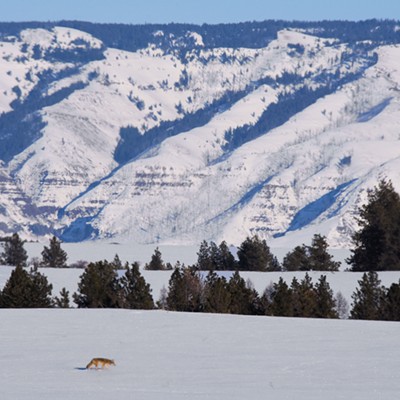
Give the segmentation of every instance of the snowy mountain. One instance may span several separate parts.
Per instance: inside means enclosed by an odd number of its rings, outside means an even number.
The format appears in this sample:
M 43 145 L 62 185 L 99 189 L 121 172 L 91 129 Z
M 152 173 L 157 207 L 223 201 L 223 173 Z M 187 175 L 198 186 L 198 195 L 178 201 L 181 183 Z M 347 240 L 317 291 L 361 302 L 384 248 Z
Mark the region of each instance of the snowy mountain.
M 239 244 L 248 234 L 255 234 L 288 248 L 293 243 L 308 242 L 314 233 L 326 234 L 332 247 L 347 247 L 356 225 L 355 216 L 367 193 L 382 178 L 391 179 L 396 189 L 400 190 L 400 114 L 399 99 L 400 25 L 392 21 L 366 21 L 362 23 L 287 23 L 271 22 L 221 26 L 151 25 L 140 26 L 108 25 L 67 22 L 56 24 L 0 24 L 0 232 L 5 235 L 15 231 L 30 239 L 56 234 L 66 241 L 97 239 L 143 243 L 198 243 L 204 239 Z

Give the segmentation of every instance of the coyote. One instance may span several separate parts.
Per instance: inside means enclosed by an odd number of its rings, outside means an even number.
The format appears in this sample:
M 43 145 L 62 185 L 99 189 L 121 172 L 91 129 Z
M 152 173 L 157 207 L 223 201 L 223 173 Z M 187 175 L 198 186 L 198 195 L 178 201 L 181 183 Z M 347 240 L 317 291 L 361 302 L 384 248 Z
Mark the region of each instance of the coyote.
M 105 366 L 116 365 L 114 361 L 115 360 L 104 358 L 93 358 L 90 362 L 86 367 L 86 369 L 91 369 L 89 368 L 95 367 L 97 370 L 99 367 L 98 368 L 99 364 L 101 366 L 100 368 L 104 368 Z

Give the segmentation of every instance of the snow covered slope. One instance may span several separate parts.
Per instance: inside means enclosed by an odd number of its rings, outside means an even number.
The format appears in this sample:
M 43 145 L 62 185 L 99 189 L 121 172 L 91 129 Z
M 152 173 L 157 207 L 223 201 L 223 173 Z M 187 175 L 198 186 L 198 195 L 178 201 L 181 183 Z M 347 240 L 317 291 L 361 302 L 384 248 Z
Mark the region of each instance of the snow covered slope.
M 24 237 L 35 238 L 54 233 L 69 241 L 111 238 L 115 241 L 133 241 L 139 243 L 198 243 L 204 239 L 238 244 L 249 234 L 257 234 L 284 247 L 307 241 L 315 233 L 326 234 L 331 246 L 347 247 L 355 226 L 354 213 L 366 198 L 366 191 L 383 178 L 391 178 L 396 189 L 400 189 L 399 162 L 399 122 L 400 46 L 369 41 L 347 43 L 342 40 L 312 35 L 304 29 L 283 29 L 262 48 L 209 47 L 199 32 L 189 31 L 178 37 L 155 28 L 148 46 L 132 51 L 109 47 L 91 34 L 67 27 L 24 29 L 16 36 L 0 37 L 0 86 L 2 90 L 0 124 L 0 184 L 0 232 L 19 231 Z
M 203 399 L 218 400 L 248 399 L 259 400 L 266 398 L 308 400 L 320 399 L 389 400 L 396 398 L 400 390 L 400 380 L 398 365 L 400 324 L 387 322 L 321 320 L 176 313 L 156 311 L 100 310 L 0 310 L 1 322 L 0 329 L 0 354 L 2 361 L 0 368 L 0 382 L 3 399 L 34 400 L 72 399 L 105 400 L 111 398 L 153 400 Z M 115 358 L 116 366 L 105 370 L 85 370 L 85 365 L 94 357 Z

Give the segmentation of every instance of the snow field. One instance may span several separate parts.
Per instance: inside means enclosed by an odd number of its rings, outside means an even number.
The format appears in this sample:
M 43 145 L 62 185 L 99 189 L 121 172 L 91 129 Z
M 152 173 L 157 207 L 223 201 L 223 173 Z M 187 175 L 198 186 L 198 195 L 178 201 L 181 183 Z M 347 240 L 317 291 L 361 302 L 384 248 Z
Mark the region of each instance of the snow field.
M 54 310 L 0 310 L 2 323 L 0 327 L 0 385 L 3 399 L 34 400 L 74 399 L 97 400 L 109 399 L 174 400 L 208 399 L 223 400 L 245 399 L 306 400 L 332 400 L 344 399 L 361 400 L 394 400 L 400 391 L 399 366 L 400 350 L 397 343 L 400 332 L 400 323 L 301 319 L 177 313 L 157 311 L 103 310 Z M 106 370 L 83 370 L 92 357 L 113 357 L 117 365 Z

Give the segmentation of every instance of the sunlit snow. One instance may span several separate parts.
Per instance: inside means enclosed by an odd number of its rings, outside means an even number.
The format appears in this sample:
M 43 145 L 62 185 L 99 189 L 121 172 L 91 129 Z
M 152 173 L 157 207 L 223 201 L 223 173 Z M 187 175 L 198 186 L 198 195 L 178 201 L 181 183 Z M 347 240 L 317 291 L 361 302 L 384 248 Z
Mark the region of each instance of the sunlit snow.
M 0 310 L 1 319 L 0 332 L 0 382 L 2 398 L 24 400 L 84 399 L 91 400 L 125 399 L 160 400 L 224 399 L 325 400 L 393 400 L 400 393 L 399 348 L 400 323 L 322 320 L 175 313 L 159 311 L 97 310 Z M 105 370 L 86 370 L 85 365 L 94 357 L 106 357 L 115 359 L 116 366 Z

